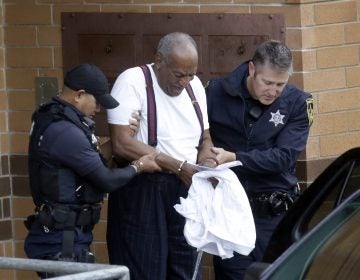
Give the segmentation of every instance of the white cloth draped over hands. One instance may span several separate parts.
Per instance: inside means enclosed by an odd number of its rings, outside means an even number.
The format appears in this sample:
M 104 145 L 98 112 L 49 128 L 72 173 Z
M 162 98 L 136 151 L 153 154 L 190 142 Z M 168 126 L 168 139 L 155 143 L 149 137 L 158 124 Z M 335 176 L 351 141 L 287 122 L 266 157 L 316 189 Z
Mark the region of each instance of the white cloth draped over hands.
M 238 161 L 222 164 L 215 168 L 209 168 L 198 166 L 199 172 L 192 176 L 192 184 L 186 199 L 180 197 L 180 203 L 174 206 L 177 212 L 186 218 L 184 230 L 184 234 L 187 241 L 191 246 L 196 247 L 198 251 L 202 251 L 219 256 L 224 259 L 233 257 L 233 251 L 243 255 L 248 255 L 253 249 L 255 245 L 256 235 L 254 222 L 248 198 L 242 186 L 234 172 L 228 168 L 242 164 Z M 215 177 L 219 181 L 218 185 L 214 188 L 207 178 Z

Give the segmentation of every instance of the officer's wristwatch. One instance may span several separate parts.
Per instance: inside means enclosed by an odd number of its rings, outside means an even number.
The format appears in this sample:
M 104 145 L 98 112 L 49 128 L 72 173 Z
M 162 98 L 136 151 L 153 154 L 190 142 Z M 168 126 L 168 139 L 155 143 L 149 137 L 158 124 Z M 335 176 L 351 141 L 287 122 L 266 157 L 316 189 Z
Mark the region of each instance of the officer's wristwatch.
M 136 173 L 141 173 L 143 170 L 144 166 L 143 162 L 142 162 L 139 160 L 134 160 L 136 161 L 132 161 L 130 165 L 131 166 L 135 169 Z

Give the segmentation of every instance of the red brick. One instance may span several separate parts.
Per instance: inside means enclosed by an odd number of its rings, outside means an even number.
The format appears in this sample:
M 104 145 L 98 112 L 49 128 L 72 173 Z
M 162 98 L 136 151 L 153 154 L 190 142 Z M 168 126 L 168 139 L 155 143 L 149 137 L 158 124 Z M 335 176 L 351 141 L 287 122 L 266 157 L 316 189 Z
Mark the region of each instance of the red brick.
M 20 3 L 12 5 L 6 5 L 4 11 L 5 9 L 5 20 L 7 24 L 51 24 L 51 5 L 36 5 L 27 1 L 25 4 L 22 0 Z
M 26 132 L 30 131 L 31 123 L 31 119 L 32 111 L 14 111 L 9 113 L 9 127 L 10 131 L 22 132 Z
M 16 240 L 24 240 L 28 232 L 28 231 L 24 225 L 24 220 L 22 219 L 17 219 L 13 221 L 14 227 L 13 225 L 14 231 L 13 238 Z M 28 215 L 32 214 L 34 213 L 28 213 Z
M 35 84 L 34 80 L 37 75 L 37 71 L 32 69 L 9 69 L 7 70 L 6 71 L 6 81 L 8 89 L 33 89 L 35 88 Z
M 3 110 L 7 110 L 8 108 L 8 97 L 4 91 L 0 91 L 0 111 Z
M 26 217 L 34 212 L 34 205 L 32 200 L 30 197 L 26 198 L 20 197 L 15 197 L 17 198 L 13 198 L 13 217 L 16 218 L 26 218 Z
M 40 46 L 61 46 L 61 27 L 59 26 L 39 26 L 37 29 L 38 38 L 38 42 Z
M 7 46 L 35 46 L 36 42 L 36 28 L 33 26 L 27 26 L 21 25 L 23 26 L 9 26 L 5 27 L 4 41 Z
M 53 57 L 52 48 L 48 48 L 42 47 L 44 48 L 7 48 L 7 62 L 9 67 L 51 67 L 53 64 Z
M 0 112 L 0 133 L 5 132 L 9 131 L 8 130 L 7 127 L 7 113 L 5 112 Z
M 10 152 L 9 141 L 10 143 L 10 138 L 9 134 L 0 134 L 0 154 L 6 154 Z
M 12 110 L 34 110 L 35 106 L 35 95 L 34 91 L 17 91 L 19 92 L 14 91 L 16 92 L 11 92 L 11 94 L 9 94 L 9 108 Z
M 4 89 L 5 88 L 4 79 L 4 70 L 2 69 L 0 69 L 0 89 Z
M 105 242 L 93 242 L 92 246 L 91 246 L 96 258 L 96 262 L 99 263 L 103 263 L 108 264 L 109 262 L 107 251 L 107 247 Z
M 9 139 L 11 145 L 10 148 L 10 152 L 13 154 L 27 154 L 28 152 L 28 146 L 29 134 L 28 132 L 26 133 L 14 133 L 10 134 L 10 141 Z
M 4 269 L 0 269 L 0 279 L 4 279 L 11 280 L 16 278 L 14 278 L 15 276 L 15 272 L 14 270 Z
M 5 48 L 1 47 L 0 48 L 0 68 L 4 67 L 5 65 L 4 58 Z M 2 35 L 0 31 L 0 36 Z M 1 40 L 0 42 L 2 42 Z

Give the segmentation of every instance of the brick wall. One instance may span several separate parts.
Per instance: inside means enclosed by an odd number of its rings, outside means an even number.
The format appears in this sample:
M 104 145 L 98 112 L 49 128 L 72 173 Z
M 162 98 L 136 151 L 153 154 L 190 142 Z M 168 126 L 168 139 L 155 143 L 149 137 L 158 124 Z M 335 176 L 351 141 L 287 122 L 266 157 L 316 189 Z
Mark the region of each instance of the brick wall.
M 4 24 L 4 16 L 3 1 L 0 0 L 0 256 L 13 256 L 12 228 L 11 215 L 11 187 L 10 180 L 9 157 L 9 140 L 8 117 L 8 96 L 6 90 L 5 67 L 6 69 L 5 56 L 6 48 L 4 42 L 3 30 Z M 0 270 L 0 279 L 14 279 L 14 271 L 6 270 Z
M 27 148 L 31 114 L 35 107 L 35 87 L 34 78 L 40 76 L 57 77 L 61 86 L 62 76 L 62 62 L 60 12 L 118 12 L 167 13 L 171 12 L 192 13 L 284 13 L 286 21 L 287 43 L 294 52 L 294 74 L 290 80 L 314 95 L 315 103 L 314 123 L 306 150 L 303 154 L 299 165 L 304 184 L 311 182 L 335 157 L 351 147 L 360 146 L 360 96 L 360 75 L 359 56 L 360 34 L 359 9 L 360 1 L 267 0 L 185 0 L 179 1 L 121 0 L 0 0 L 0 199 L 0 255 L 24 257 L 23 242 L 26 231 L 23 225 L 23 219 L 34 209 L 29 193 L 27 178 Z M 95 242 L 93 246 L 99 260 L 103 262 L 107 261 L 105 238 L 106 216 L 105 204 L 101 223 L 95 227 Z M 36 279 L 35 274 L 30 272 L 0 271 L 0 279 Z M 209 256 L 205 260 L 204 279 L 213 280 Z

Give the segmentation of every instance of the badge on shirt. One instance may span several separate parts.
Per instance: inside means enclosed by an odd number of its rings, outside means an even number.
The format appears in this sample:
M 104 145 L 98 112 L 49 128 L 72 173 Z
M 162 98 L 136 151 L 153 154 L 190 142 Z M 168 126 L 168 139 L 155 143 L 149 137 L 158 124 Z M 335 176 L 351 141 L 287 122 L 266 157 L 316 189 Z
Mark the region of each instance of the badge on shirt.
M 283 119 L 286 116 L 281 114 L 280 113 L 278 109 L 275 113 L 271 112 L 270 111 L 271 116 L 271 120 L 270 118 L 269 122 L 273 122 L 275 126 L 275 127 L 280 124 L 284 124 Z
M 309 126 L 311 126 L 313 122 L 313 114 L 314 110 L 313 105 L 313 98 L 308 98 L 306 99 L 307 113 Z
M 93 132 L 91 136 L 92 138 L 92 143 L 95 147 L 96 146 L 97 151 L 100 151 L 100 146 L 98 137 L 97 137 Z

